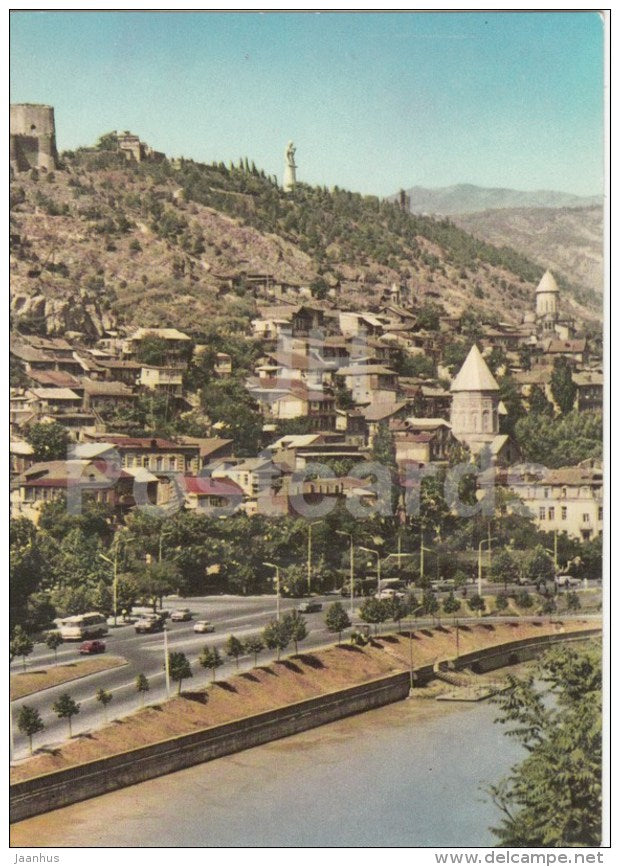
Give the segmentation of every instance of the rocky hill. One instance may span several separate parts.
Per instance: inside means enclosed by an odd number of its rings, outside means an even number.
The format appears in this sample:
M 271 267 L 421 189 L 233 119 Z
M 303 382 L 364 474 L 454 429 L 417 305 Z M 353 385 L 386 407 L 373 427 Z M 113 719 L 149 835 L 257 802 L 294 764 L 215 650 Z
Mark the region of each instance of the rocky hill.
M 489 209 L 524 208 L 566 208 L 587 207 L 595 205 L 602 206 L 602 198 L 595 196 L 587 197 L 549 190 L 523 191 L 505 188 L 487 188 L 469 184 L 459 184 L 441 188 L 427 188 L 415 186 L 405 191 L 410 199 L 410 208 L 413 214 L 432 214 L 444 216 L 477 212 Z
M 100 147 L 62 154 L 62 168 L 50 174 L 20 174 L 11 182 L 11 308 L 14 326 L 24 332 L 58 335 L 73 330 L 94 338 L 110 327 L 173 325 L 195 334 L 214 321 L 223 328 L 244 328 L 258 301 L 270 297 L 266 284 L 279 284 L 294 297 L 299 287 L 309 287 L 315 297 L 353 308 L 372 308 L 394 281 L 410 286 L 415 305 L 440 304 L 450 315 L 476 309 L 489 320 L 517 321 L 533 307 L 534 289 L 545 268 L 507 247 L 498 248 L 474 238 L 450 222 L 407 214 L 391 203 L 345 191 L 299 186 L 292 195 L 283 193 L 274 180 L 243 159 L 239 165 L 203 165 L 189 161 L 128 163 L 120 153 Z M 596 301 L 577 287 L 561 281 L 565 310 L 580 319 L 598 318 Z
M 581 285 L 602 295 L 603 288 L 603 206 L 595 205 L 590 207 L 572 208 L 508 208 L 456 215 L 451 218 L 456 224 L 473 235 L 496 245 L 509 244 L 540 265 L 545 265 L 557 274 L 561 274 L 573 283 Z

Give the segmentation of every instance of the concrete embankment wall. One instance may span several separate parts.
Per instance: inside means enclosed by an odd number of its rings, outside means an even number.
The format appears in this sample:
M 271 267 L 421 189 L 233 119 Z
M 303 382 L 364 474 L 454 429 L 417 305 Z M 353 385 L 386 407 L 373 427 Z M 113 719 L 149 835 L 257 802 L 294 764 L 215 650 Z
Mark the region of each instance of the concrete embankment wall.
M 191 734 L 179 736 L 141 748 L 51 773 L 15 784 L 10 789 L 10 813 L 12 823 L 42 813 L 274 740 L 406 698 L 410 688 L 410 672 L 401 672 L 362 684 L 205 729 Z M 489 670 L 535 657 L 553 643 L 583 640 L 601 632 L 599 628 L 571 634 L 560 633 L 521 640 L 467 654 L 455 661 L 458 666 Z M 422 686 L 434 677 L 433 665 L 427 665 L 414 670 L 415 683 Z

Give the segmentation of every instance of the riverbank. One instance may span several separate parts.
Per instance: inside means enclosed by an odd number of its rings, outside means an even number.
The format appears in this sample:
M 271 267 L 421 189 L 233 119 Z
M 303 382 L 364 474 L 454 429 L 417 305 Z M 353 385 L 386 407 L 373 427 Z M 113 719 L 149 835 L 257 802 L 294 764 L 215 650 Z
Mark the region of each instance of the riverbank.
M 10 829 L 10 844 L 15 847 L 284 846 L 370 846 L 493 845 L 494 839 L 488 828 L 498 820 L 494 805 L 481 797 L 481 786 L 497 782 L 521 756 L 517 743 L 503 735 L 503 728 L 493 723 L 498 710 L 488 704 L 459 704 L 435 701 L 436 694 L 450 686 L 434 680 L 429 686 L 416 689 L 413 698 L 250 749 L 15 823 Z M 525 671 L 528 663 L 481 676 L 483 680 Z
M 11 769 L 11 782 L 23 781 L 177 737 L 323 695 L 409 670 L 411 662 L 416 669 L 456 655 L 457 630 L 452 624 L 414 631 L 411 641 L 406 633 L 378 637 L 365 647 L 333 646 L 316 652 L 299 655 L 242 672 L 226 681 L 220 681 L 206 688 L 208 672 L 197 671 L 182 695 L 159 706 L 148 707 L 83 737 L 78 737 L 53 750 L 39 749 L 33 758 L 23 761 Z M 458 637 L 460 655 L 501 644 L 563 632 L 564 624 L 542 619 L 530 622 L 514 621 L 499 624 L 475 623 L 459 626 Z M 571 632 L 592 629 L 592 621 L 572 620 L 565 625 Z

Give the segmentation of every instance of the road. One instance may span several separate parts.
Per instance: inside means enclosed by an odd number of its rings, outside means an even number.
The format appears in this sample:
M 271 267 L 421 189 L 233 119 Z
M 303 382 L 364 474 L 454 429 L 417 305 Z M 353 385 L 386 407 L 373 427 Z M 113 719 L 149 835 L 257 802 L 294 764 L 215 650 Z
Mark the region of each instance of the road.
M 27 696 L 12 703 L 14 722 L 20 709 L 25 704 L 39 710 L 46 730 L 35 736 L 35 747 L 58 745 L 68 738 L 68 721 L 58 719 L 51 707 L 61 694 L 68 692 L 80 706 L 80 713 L 72 719 L 73 734 L 91 731 L 105 724 L 105 714 L 95 696 L 98 689 L 103 688 L 111 692 L 114 697 L 108 709 L 109 719 L 119 718 L 140 708 L 141 698 L 135 687 L 136 676 L 141 672 L 148 678 L 150 688 L 145 700 L 153 705 L 166 699 L 163 634 L 137 635 L 132 624 L 111 629 L 106 639 L 107 653 L 125 658 L 128 665 L 104 671 Z M 169 610 L 184 607 L 191 608 L 194 620 L 209 619 L 215 626 L 215 633 L 195 634 L 192 622 L 173 623 L 167 620 L 168 650 L 185 652 L 192 666 L 193 680 L 184 682 L 185 687 L 192 683 L 203 687 L 210 679 L 210 672 L 203 670 L 197 660 L 204 646 L 217 646 L 226 662 L 217 672 L 218 678 L 225 678 L 237 671 L 235 660 L 228 660 L 223 653 L 223 645 L 230 633 L 242 638 L 259 633 L 276 614 L 276 597 L 267 595 L 250 597 L 220 596 L 187 599 L 177 598 L 164 600 L 164 607 Z M 335 636 L 326 629 L 324 621 L 326 607 L 340 596 L 315 597 L 324 606 L 322 611 L 304 615 L 309 634 L 300 647 L 310 650 L 334 642 Z M 27 671 L 54 665 L 54 654 L 43 643 L 39 643 L 27 660 Z M 58 663 L 65 663 L 79 659 L 79 642 L 65 642 L 58 650 Z M 28 742 L 14 724 L 14 760 L 28 756 Z M 296 608 L 301 601 L 296 599 L 281 599 L 281 615 Z M 239 670 L 253 666 L 253 657 L 244 656 L 239 659 Z M 259 661 L 267 662 L 275 659 L 275 653 L 265 650 L 260 654 Z M 15 660 L 11 667 L 14 672 L 22 671 L 22 660 Z M 418 625 L 431 625 L 432 621 L 417 620 Z M 345 608 L 349 613 L 349 599 L 342 599 Z M 172 694 L 178 688 L 171 683 Z M 356 599 L 356 608 L 361 600 Z
M 68 692 L 80 706 L 80 713 L 72 719 L 73 734 L 90 731 L 105 724 L 104 711 L 95 697 L 98 689 L 103 688 L 111 692 L 114 698 L 108 708 L 109 719 L 121 717 L 137 709 L 142 701 L 135 687 L 136 675 L 144 673 L 149 681 L 148 703 L 156 703 L 166 698 L 164 662 L 164 637 L 162 633 L 137 635 L 132 624 L 111 628 L 106 639 L 107 653 L 126 658 L 128 665 L 104 671 L 27 696 L 12 703 L 14 722 L 20 709 L 25 704 L 38 709 L 46 730 L 35 737 L 35 747 L 58 745 L 68 738 L 68 722 L 57 718 L 51 707 L 61 694 Z M 202 598 L 164 600 L 164 608 L 171 610 L 187 606 L 193 613 L 193 622 L 167 623 L 168 650 L 185 652 L 192 667 L 194 682 L 201 686 L 210 680 L 210 672 L 202 669 L 198 662 L 199 653 L 206 646 L 217 646 L 226 662 L 218 671 L 218 678 L 224 678 L 237 670 L 234 660 L 227 660 L 221 647 L 231 633 L 242 639 L 260 632 L 276 614 L 276 596 L 237 597 L 232 595 Z M 323 611 L 304 614 L 309 635 L 302 644 L 304 648 L 316 647 L 335 641 L 324 625 L 325 607 L 337 597 L 316 597 L 323 605 Z M 54 653 L 41 642 L 27 659 L 27 671 L 54 665 Z M 58 664 L 78 660 L 80 642 L 65 642 L 58 650 Z M 15 760 L 28 755 L 27 738 L 21 735 L 14 724 Z M 197 634 L 193 631 L 194 620 L 209 619 L 215 626 L 215 633 Z M 301 600 L 281 599 L 281 615 L 296 608 Z M 253 664 L 253 657 L 240 657 L 240 670 Z M 266 650 L 258 658 L 265 662 L 272 660 L 276 654 Z M 14 660 L 11 669 L 16 673 L 23 670 L 21 660 Z M 171 683 L 171 693 L 177 686 Z

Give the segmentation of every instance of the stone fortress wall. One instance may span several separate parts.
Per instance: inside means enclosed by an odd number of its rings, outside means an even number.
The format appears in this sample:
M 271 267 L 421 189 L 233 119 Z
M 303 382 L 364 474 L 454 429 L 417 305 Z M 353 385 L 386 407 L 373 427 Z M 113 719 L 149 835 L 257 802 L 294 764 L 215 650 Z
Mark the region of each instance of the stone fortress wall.
M 52 106 L 36 104 L 16 104 L 10 106 L 10 168 L 16 173 L 36 168 L 50 171 L 56 169 L 58 156 L 56 145 L 54 110 Z

